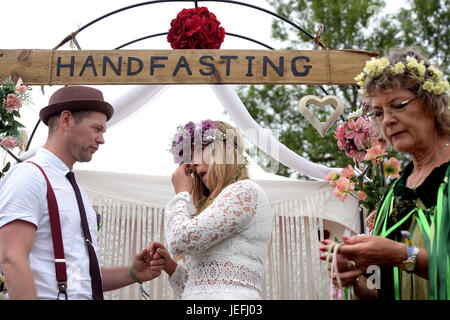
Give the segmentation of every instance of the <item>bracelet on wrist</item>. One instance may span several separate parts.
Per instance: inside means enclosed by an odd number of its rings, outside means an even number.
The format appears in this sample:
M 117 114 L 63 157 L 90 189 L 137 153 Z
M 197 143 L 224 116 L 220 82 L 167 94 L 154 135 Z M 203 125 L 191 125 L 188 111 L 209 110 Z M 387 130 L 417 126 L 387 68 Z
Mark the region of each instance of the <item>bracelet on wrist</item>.
M 132 279 L 136 282 L 140 284 L 142 284 L 142 282 L 138 279 L 137 278 L 134 273 L 133 271 L 133 267 L 131 265 L 129 271 L 129 272 Z
M 132 265 L 131 267 L 130 265 L 129 273 L 131 277 L 135 282 L 140 284 L 140 291 L 143 298 L 147 300 L 148 299 L 150 298 L 150 294 L 143 288 L 143 282 L 138 279 L 135 275 L 133 271 Z

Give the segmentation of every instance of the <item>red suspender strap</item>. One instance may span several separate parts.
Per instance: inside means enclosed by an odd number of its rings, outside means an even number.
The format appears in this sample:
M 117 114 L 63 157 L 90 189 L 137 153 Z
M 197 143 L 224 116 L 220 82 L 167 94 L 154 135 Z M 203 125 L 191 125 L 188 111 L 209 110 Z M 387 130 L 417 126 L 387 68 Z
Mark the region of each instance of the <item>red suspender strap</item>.
M 67 295 L 66 291 L 67 287 L 67 280 L 66 265 L 63 244 L 61 230 L 61 226 L 59 216 L 59 212 L 55 195 L 52 187 L 49 181 L 47 176 L 44 171 L 39 165 L 35 163 L 30 161 L 26 161 L 36 166 L 42 173 L 46 181 L 47 185 L 47 198 L 50 222 L 52 239 L 53 243 L 55 262 L 56 277 L 57 279 L 59 292 L 57 300 L 62 293 L 67 301 Z

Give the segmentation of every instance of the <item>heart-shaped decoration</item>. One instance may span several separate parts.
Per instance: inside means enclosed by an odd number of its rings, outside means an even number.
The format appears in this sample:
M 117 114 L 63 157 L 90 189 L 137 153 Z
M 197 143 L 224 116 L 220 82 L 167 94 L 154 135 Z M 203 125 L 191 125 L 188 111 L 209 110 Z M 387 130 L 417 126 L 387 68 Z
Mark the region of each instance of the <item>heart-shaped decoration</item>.
M 317 97 L 312 95 L 309 95 L 302 98 L 299 103 L 299 111 L 315 128 L 323 138 L 329 129 L 335 122 L 344 111 L 344 107 L 343 103 L 339 97 L 333 95 L 329 95 L 322 98 Z M 318 121 L 320 120 L 306 107 L 309 104 L 313 104 L 317 106 L 322 107 L 326 105 L 332 105 L 335 109 L 328 120 L 325 122 Z

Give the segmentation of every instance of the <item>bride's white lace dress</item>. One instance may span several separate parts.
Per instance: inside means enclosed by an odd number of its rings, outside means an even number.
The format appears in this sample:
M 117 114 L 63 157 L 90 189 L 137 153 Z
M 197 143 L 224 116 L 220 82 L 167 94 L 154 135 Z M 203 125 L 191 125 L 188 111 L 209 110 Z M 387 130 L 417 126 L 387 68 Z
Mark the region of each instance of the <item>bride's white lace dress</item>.
M 170 284 L 178 298 L 185 299 L 261 299 L 261 289 L 264 272 L 264 264 L 267 256 L 272 226 L 272 217 L 268 197 L 262 188 L 256 183 L 250 180 L 241 180 L 226 187 L 218 196 L 210 206 L 197 216 L 193 217 L 194 208 L 191 196 L 186 192 L 179 193 L 167 205 L 165 213 L 165 240 L 171 254 L 185 256 L 185 265 L 179 263 L 178 267 L 169 279 Z

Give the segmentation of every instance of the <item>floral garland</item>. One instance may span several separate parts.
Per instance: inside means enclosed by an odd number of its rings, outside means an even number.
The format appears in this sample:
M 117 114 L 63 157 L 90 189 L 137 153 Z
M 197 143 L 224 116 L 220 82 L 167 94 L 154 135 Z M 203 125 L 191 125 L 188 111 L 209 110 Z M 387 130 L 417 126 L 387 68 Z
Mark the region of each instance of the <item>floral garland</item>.
M 392 66 L 387 58 L 383 58 L 377 59 L 372 56 L 372 60 L 366 61 L 365 67 L 361 73 L 354 78 L 357 83 L 360 87 L 359 92 L 361 95 L 365 95 L 364 86 L 367 78 L 375 78 L 381 76 L 384 72 L 388 72 L 393 76 L 405 73 L 409 74 L 410 76 L 418 79 L 418 81 L 423 82 L 422 87 L 430 93 L 437 95 L 449 92 L 450 88 L 449 82 L 443 78 L 443 72 L 433 65 L 426 67 L 423 61 L 418 62 L 416 58 L 408 55 L 406 58 L 407 63 L 406 66 L 403 62 L 399 62 Z
M 177 17 L 171 21 L 171 27 L 168 34 L 167 39 L 173 49 L 219 49 L 224 40 L 225 34 L 224 28 L 220 26 L 220 22 L 216 18 L 216 16 L 205 7 L 197 7 L 199 8 L 185 9 L 178 13 Z
M 24 150 L 28 139 L 26 131 L 21 128 L 25 127 L 19 122 L 16 119 L 20 118 L 20 109 L 24 103 L 29 103 L 31 100 L 30 88 L 23 84 L 23 82 L 20 77 L 16 83 L 10 77 L 0 82 L 0 145 L 3 149 L 8 150 L 18 147 L 21 152 Z M 9 169 L 10 163 L 8 162 L 3 168 L 0 174 L 0 180 Z

